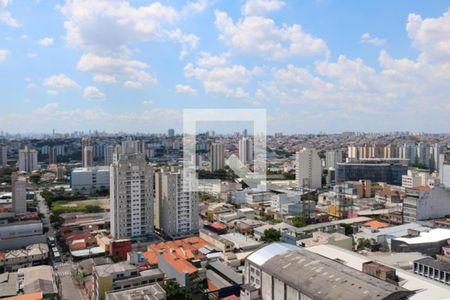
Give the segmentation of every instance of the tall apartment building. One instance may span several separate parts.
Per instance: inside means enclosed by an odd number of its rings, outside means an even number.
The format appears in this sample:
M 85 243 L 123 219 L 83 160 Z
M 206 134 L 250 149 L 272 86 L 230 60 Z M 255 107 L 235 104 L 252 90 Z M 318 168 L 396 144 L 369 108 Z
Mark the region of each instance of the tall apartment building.
M 430 147 L 428 144 L 421 142 L 417 144 L 417 163 L 422 164 L 428 167 L 429 165 L 430 167 L 430 162 L 431 156 Z
M 353 161 L 357 160 L 358 159 L 360 154 L 359 151 L 359 147 L 355 146 L 348 146 L 347 154 L 348 160 Z
M 197 234 L 199 229 L 198 210 L 198 196 L 196 192 L 190 190 L 188 179 L 183 177 L 183 171 L 172 171 L 162 170 L 155 174 L 156 201 L 155 206 L 158 216 L 155 216 L 155 227 L 159 228 L 163 234 L 173 238 L 177 238 L 185 236 Z
M 31 172 L 38 169 L 38 153 L 35 149 L 31 149 L 26 146 L 24 149 L 20 149 L 19 152 L 19 171 L 27 172 Z
M 446 149 L 446 148 L 444 145 L 437 143 L 432 146 L 432 156 L 431 165 L 430 167 L 432 171 L 436 171 L 439 172 L 440 163 L 439 159 L 440 161 L 441 154 L 445 153 Z
M 0 166 L 6 166 L 7 164 L 7 155 L 8 149 L 6 145 L 0 145 Z
M 27 212 L 26 195 L 26 178 L 25 176 L 21 176 L 16 173 L 13 173 L 11 178 L 12 192 L 12 196 L 14 212 L 17 214 L 23 214 Z
M 111 165 L 113 162 L 114 145 L 106 145 L 104 148 L 104 156 L 103 154 L 104 160 L 104 165 L 107 166 Z
M 81 141 L 82 166 L 85 167 L 92 167 L 93 165 L 93 141 L 91 137 L 83 137 Z
M 414 144 L 411 143 L 407 144 L 403 144 L 399 149 L 399 156 L 400 158 L 405 160 L 409 160 L 409 164 L 413 164 L 417 162 L 417 146 Z
M 250 138 L 246 137 L 243 137 L 239 142 L 239 157 L 242 163 L 246 164 L 248 163 L 252 163 L 253 161 L 253 142 Z
M 305 187 L 306 188 L 316 189 L 322 187 L 322 174 L 321 161 L 316 150 L 309 148 L 305 148 L 296 154 L 296 178 L 297 184 L 299 188 Z
M 210 161 L 210 171 L 215 171 L 221 169 L 223 169 L 225 166 L 224 145 L 221 143 L 212 143 L 210 147 L 209 155 Z
M 49 164 L 56 164 L 57 162 L 57 155 L 56 148 L 57 147 L 54 146 L 50 147 L 48 155 L 49 157 Z
M 149 235 L 153 233 L 153 168 L 145 162 L 143 155 L 135 152 L 126 152 L 119 155 L 119 159 L 110 166 L 110 199 L 111 221 L 111 234 L 116 239 L 123 239 Z
M 329 151 L 326 151 L 325 164 L 325 165 L 327 169 L 331 168 L 336 169 L 337 163 L 342 163 L 343 161 L 343 154 L 341 150 L 333 150 Z
M 399 151 L 397 145 L 391 144 L 384 146 L 384 153 L 383 157 L 386 158 L 398 158 L 399 156 Z

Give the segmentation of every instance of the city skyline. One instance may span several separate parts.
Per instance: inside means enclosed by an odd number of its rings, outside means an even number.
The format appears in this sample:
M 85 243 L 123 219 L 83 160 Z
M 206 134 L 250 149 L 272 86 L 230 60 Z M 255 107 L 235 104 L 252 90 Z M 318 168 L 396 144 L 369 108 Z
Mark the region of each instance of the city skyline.
M 81 0 L 20 2 L 0 0 L 0 73 L 2 77 L 1 110 L 2 130 L 10 132 L 50 132 L 54 127 L 60 132 L 97 130 L 112 132 L 166 132 L 168 127 L 181 131 L 183 108 L 266 108 L 268 112 L 268 132 L 301 133 L 336 133 L 346 131 L 381 132 L 402 131 L 425 132 L 446 132 L 450 124 L 448 118 L 450 93 L 447 88 L 450 57 L 448 37 L 450 33 L 450 1 L 411 1 L 406 5 L 393 1 L 360 2 L 269 0 L 227 1 L 211 0 L 157 2 L 153 1 L 85 1 Z

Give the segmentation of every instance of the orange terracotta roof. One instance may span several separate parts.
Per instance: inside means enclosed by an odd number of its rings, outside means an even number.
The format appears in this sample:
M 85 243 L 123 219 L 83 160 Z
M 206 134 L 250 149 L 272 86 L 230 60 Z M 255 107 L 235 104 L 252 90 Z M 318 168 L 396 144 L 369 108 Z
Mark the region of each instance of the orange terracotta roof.
M 184 272 L 190 274 L 191 274 L 197 271 L 197 268 L 196 268 L 190 263 L 186 260 L 179 257 L 171 253 L 166 252 L 162 254 L 162 256 L 166 261 L 168 263 L 179 272 Z
M 44 297 L 42 297 L 42 292 L 35 292 L 37 293 L 32 293 L 20 295 L 15 296 L 11 297 L 4 298 L 1 300 L 40 300 Z
M 369 221 L 365 223 L 364 224 L 369 227 L 374 228 L 382 228 L 389 227 L 390 225 L 386 223 L 375 220 L 371 220 L 373 221 Z
M 158 260 L 156 252 L 152 251 L 146 251 L 148 252 L 143 252 L 142 254 L 147 261 L 150 265 L 156 265 L 158 262 Z

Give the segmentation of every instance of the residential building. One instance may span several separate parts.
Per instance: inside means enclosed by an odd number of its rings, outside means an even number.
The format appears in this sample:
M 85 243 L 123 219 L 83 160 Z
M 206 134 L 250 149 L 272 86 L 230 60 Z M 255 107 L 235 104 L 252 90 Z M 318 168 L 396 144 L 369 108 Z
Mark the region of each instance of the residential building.
M 142 271 L 140 271 L 138 267 L 126 262 L 119 262 L 119 263 L 100 265 L 93 266 L 92 276 L 93 290 L 93 294 L 91 295 L 91 299 L 96 300 L 101 300 L 106 299 L 106 294 L 107 292 L 127 290 L 127 289 L 147 286 L 150 284 L 162 281 L 165 275 L 158 269 L 153 269 Z
M 103 192 L 109 190 L 110 186 L 110 171 L 109 167 L 105 166 L 96 166 L 98 167 L 77 168 L 73 169 L 71 173 L 70 180 L 70 185 L 74 193 L 86 194 L 87 195 L 93 193 L 99 192 Z
M 168 132 L 168 136 L 169 138 L 173 138 L 175 135 L 175 130 L 173 129 L 169 129 Z
M 151 235 L 153 232 L 153 168 L 145 162 L 143 154 L 129 152 L 125 152 L 119 155 L 119 160 L 110 166 L 110 200 L 111 222 L 111 234 L 116 239 L 125 239 L 142 236 Z
M 247 137 L 243 137 L 239 142 L 239 159 L 240 159 L 242 163 L 246 164 L 254 162 L 253 161 L 253 143 L 252 139 Z
M 113 163 L 113 159 L 114 147 L 115 149 L 114 145 L 106 145 L 104 148 L 104 164 L 105 166 L 109 166 Z
M 42 299 L 47 300 L 51 300 L 57 298 L 58 294 L 58 289 L 54 271 L 52 266 L 44 265 L 36 266 L 24 268 L 20 268 L 17 272 L 18 280 L 19 292 L 25 294 L 32 294 L 38 292 L 42 292 Z
M 5 166 L 7 165 L 7 161 L 8 147 L 5 145 L 0 145 L 0 166 Z
M 397 185 L 401 186 L 402 176 L 406 174 L 408 169 L 407 166 L 397 163 L 371 162 L 360 162 L 356 163 L 338 163 L 336 171 L 336 182 L 341 183 L 345 181 L 357 181 L 362 179 L 367 180 L 374 182 L 384 182 L 390 184 Z
M 399 156 L 401 159 L 408 160 L 409 164 L 413 164 L 417 162 L 417 146 L 414 144 L 403 144 L 399 149 Z
M 25 176 L 19 175 L 17 173 L 13 173 L 11 177 L 12 196 L 13 206 L 15 214 L 23 214 L 27 212 L 27 202 L 26 200 L 27 194 L 26 190 L 27 180 Z
M 321 188 L 322 184 L 322 174 L 321 161 L 316 150 L 309 148 L 305 148 L 296 154 L 296 179 L 298 188 L 314 189 Z
M 82 162 L 82 166 L 85 167 L 89 167 L 93 166 L 93 139 L 90 137 L 83 137 L 81 140 L 81 146 Z
M 329 151 L 326 151 L 325 156 L 325 165 L 326 169 L 330 169 L 331 168 L 336 169 L 337 165 L 337 163 L 342 163 L 343 161 L 343 154 L 341 150 L 333 150 Z
M 221 169 L 223 169 L 225 166 L 224 145 L 221 143 L 212 143 L 210 146 L 209 156 L 210 160 L 210 172 L 215 171 Z
M 414 292 L 355 270 L 334 260 L 329 259 L 303 248 L 283 243 L 273 243 L 256 251 L 246 258 L 244 276 L 246 283 L 260 290 L 260 296 L 262 300 L 302 299 L 318 299 L 323 300 L 340 299 L 355 300 L 364 299 L 368 300 L 375 299 L 396 299 L 401 300 L 409 298 Z M 246 300 L 247 298 L 240 298 Z
M 42 264 L 48 259 L 49 255 L 49 249 L 47 244 L 32 244 L 23 249 L 12 250 L 4 252 L 4 269 L 8 272 L 17 270 L 21 268 L 34 266 Z
M 26 146 L 24 149 L 20 149 L 19 152 L 19 162 L 18 160 L 19 167 L 19 171 L 27 172 L 29 173 L 39 168 L 38 163 L 38 153 L 35 149 L 31 149 Z
M 56 164 L 57 162 L 57 155 L 56 148 L 57 147 L 54 146 L 50 147 L 48 155 L 49 157 L 49 164 Z
M 403 201 L 403 211 L 404 221 L 406 223 L 432 219 L 442 218 L 450 215 L 450 189 L 443 186 L 435 186 L 434 188 L 426 187 L 418 187 L 406 190 L 406 196 Z
M 413 188 L 421 186 L 427 186 L 429 181 L 430 177 L 428 170 L 424 170 L 416 169 L 414 170 L 408 170 L 406 175 L 402 175 L 402 187 L 407 188 Z
M 164 235 L 174 238 L 197 234 L 199 229 L 198 210 L 198 196 L 196 192 L 190 190 L 189 179 L 184 177 L 182 170 L 174 171 L 168 171 L 162 170 L 158 173 L 157 188 L 157 204 L 159 212 L 158 216 L 160 229 Z

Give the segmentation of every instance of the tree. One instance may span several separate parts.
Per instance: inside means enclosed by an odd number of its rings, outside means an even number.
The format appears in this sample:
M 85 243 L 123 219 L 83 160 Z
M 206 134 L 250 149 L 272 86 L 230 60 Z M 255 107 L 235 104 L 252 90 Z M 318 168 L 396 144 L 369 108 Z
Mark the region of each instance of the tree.
M 262 237 L 261 238 L 262 241 L 269 243 L 275 242 L 279 241 L 281 237 L 281 233 L 277 230 L 273 228 L 270 228 L 265 230 Z
M 189 300 L 193 298 L 192 296 L 192 292 L 190 289 L 186 288 L 181 288 L 177 281 L 173 279 L 168 279 L 163 286 L 163 288 L 166 292 L 166 294 L 167 300 Z
M 95 213 L 102 212 L 103 210 L 100 206 L 94 205 L 86 205 L 85 208 L 85 212 L 90 213 Z
M 291 221 L 292 221 L 293 226 L 297 227 L 298 228 L 306 226 L 307 224 L 305 217 L 302 215 L 296 215 L 298 216 L 294 216 Z
M 357 240 L 357 249 L 359 250 L 367 248 L 370 248 L 371 244 L 371 241 L 369 239 L 361 238 Z

